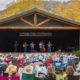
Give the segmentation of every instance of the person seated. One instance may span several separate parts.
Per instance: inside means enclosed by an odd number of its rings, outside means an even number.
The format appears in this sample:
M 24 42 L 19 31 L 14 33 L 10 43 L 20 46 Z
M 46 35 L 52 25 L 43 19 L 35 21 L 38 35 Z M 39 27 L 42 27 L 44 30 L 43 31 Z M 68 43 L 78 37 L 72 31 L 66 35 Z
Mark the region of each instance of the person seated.
M 24 66 L 23 74 L 24 73 L 29 74 L 33 74 L 33 65 L 32 67 L 30 62 L 27 62 L 26 66 Z
M 21 80 L 33 80 L 34 78 L 34 68 L 30 62 L 27 62 L 25 66 L 24 67 L 23 71 L 22 78 Z
M 7 75 L 11 77 L 13 76 L 16 76 L 17 70 L 17 66 L 16 66 L 12 64 L 8 65 L 8 66 L 5 71 L 5 74 L 9 74 Z
M 50 56 L 46 61 L 45 63 L 47 67 L 51 65 L 53 62 Z
M 5 63 L 1 63 L 0 66 L 0 75 L 5 76 L 9 76 L 7 75 L 9 74 L 5 73 L 6 67 L 7 69 L 7 64 Z
M 22 64 L 20 64 L 18 69 L 18 73 L 20 77 L 20 80 L 22 80 L 22 76 L 24 67 Z
M 47 80 L 56 80 L 56 75 L 51 66 L 50 65 L 47 69 L 47 75 L 46 76 Z
M 43 63 L 44 62 L 39 62 L 39 65 L 36 66 L 36 78 L 40 79 L 44 79 L 46 75 L 47 70 Z
M 72 66 L 75 70 L 76 67 L 75 62 L 73 58 L 68 56 L 69 58 L 68 59 L 67 66 Z
M 73 67 L 72 66 L 68 66 L 66 70 L 66 74 L 64 76 L 64 80 L 80 80 L 79 79 L 80 73 L 79 75 L 77 72 L 76 73 Z M 78 78 L 78 79 L 77 79 L 77 78 Z
M 77 72 L 80 73 L 80 62 L 79 62 L 76 69 Z

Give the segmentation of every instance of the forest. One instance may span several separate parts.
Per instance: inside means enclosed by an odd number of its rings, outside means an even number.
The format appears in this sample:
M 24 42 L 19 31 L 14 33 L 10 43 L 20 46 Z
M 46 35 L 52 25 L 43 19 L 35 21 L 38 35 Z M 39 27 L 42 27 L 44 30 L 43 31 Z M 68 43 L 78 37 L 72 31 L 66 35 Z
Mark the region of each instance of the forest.
M 51 0 L 47 1 L 43 0 L 20 0 L 18 1 L 15 3 L 15 2 L 8 5 L 7 8 L 8 9 L 4 9 L 6 10 L 0 12 L 0 20 L 2 20 L 2 19 L 10 17 L 23 12 L 26 11 L 27 11 L 34 8 L 38 8 L 39 9 L 50 13 L 53 14 L 66 18 L 77 22 L 80 22 L 80 0 L 72 0 L 68 2 L 58 2 L 54 0 L 49 1 Z

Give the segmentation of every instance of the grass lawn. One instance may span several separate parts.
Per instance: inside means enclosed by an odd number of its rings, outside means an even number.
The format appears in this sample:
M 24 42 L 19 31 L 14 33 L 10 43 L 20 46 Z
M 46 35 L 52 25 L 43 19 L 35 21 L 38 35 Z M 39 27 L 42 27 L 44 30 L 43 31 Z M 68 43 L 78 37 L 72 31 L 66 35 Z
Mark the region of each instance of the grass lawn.
M 58 78 L 55 80 L 63 80 L 63 74 L 57 74 L 56 78 Z

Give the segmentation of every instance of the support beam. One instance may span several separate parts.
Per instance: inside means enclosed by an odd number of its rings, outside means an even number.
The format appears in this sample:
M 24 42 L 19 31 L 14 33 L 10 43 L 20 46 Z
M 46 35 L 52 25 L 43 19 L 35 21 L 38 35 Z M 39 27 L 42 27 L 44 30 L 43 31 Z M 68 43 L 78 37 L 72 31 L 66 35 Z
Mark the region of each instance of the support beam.
M 47 19 L 43 21 L 36 25 L 39 26 L 40 26 L 50 21 L 52 19 Z
M 41 26 L 42 27 L 36 26 L 38 27 L 31 26 L 33 27 L 29 26 L 24 26 L 26 27 L 22 26 L 7 26 L 3 27 L 4 26 L 0 27 L 0 30 L 25 30 L 23 29 L 30 30 L 80 30 L 80 27 L 71 27 L 65 26 L 61 27 L 55 26 L 52 27 L 52 26 L 45 27 Z
M 33 24 L 27 20 L 23 18 L 20 18 L 20 20 L 26 23 L 31 26 L 34 26 L 34 24 Z
M 35 12 L 34 17 L 34 26 L 38 25 L 37 24 L 37 14 Z
M 50 18 L 54 21 L 55 20 L 63 23 L 68 25 L 72 26 L 76 25 L 75 26 L 77 25 L 72 23 L 71 22 L 62 20 L 55 17 L 55 18 L 48 16 L 50 15 L 46 15 L 38 13 L 36 14 L 43 16 L 47 18 Z

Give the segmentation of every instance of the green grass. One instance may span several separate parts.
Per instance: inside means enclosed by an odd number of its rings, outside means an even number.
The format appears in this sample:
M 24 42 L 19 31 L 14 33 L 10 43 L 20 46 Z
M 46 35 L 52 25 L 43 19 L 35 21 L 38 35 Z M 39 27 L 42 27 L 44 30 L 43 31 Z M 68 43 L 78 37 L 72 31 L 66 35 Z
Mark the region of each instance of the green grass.
M 64 80 L 63 78 L 63 74 L 57 74 L 56 77 L 57 79 L 55 80 L 61 80 L 59 79 Z

